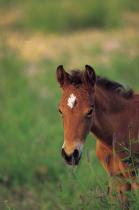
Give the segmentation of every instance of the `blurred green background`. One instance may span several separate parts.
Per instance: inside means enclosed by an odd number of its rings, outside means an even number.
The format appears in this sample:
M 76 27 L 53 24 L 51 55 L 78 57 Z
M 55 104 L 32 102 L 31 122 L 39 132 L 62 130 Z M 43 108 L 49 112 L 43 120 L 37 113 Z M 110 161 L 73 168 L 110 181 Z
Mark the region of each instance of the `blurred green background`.
M 107 176 L 95 156 L 95 139 L 90 134 L 87 139 L 80 165 L 74 168 L 66 166 L 60 155 L 61 148 L 63 141 L 63 132 L 62 123 L 59 115 L 57 109 L 60 97 L 60 90 L 55 78 L 55 72 L 56 68 L 59 64 L 63 64 L 67 70 L 76 68 L 83 69 L 85 64 L 90 64 L 95 68 L 97 74 L 120 82 L 139 91 L 139 0 L 107 0 L 103 1 L 99 0 L 78 0 L 74 1 L 62 0 L 57 1 L 51 0 L 43 0 L 39 1 L 35 0 L 0 0 L 0 108 L 0 210 L 84 210 L 111 209 L 112 205 L 106 195 L 107 189 Z M 134 201 L 131 209 L 137 210 L 139 205 L 139 194 L 130 197 Z M 118 202 L 112 208 L 116 210 L 119 209 Z

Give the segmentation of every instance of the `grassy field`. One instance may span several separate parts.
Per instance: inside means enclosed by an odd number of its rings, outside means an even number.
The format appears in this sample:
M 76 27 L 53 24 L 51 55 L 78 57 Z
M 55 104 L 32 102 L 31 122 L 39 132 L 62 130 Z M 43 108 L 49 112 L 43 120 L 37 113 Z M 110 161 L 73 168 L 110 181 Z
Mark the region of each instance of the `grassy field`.
M 28 31 L 37 31 L 52 32 L 59 33 L 68 32 L 79 29 L 84 29 L 90 27 L 96 27 L 101 29 L 105 29 L 112 28 L 125 25 L 124 16 L 126 12 L 138 12 L 139 8 L 139 4 L 138 0 L 105 0 L 105 2 L 100 0 L 96 0 L 92 1 L 88 0 L 84 3 L 83 0 L 70 1 L 66 0 L 53 1 L 55 0 L 42 0 L 39 2 L 36 0 L 29 0 L 31 1 L 25 0 L 24 1 L 18 0 L 11 0 L 13 1 L 5 0 L 0 0 L 0 16 L 3 18 L 0 22 L 1 26 L 7 29 L 13 30 Z
M 60 154 L 61 148 L 63 141 L 63 131 L 61 119 L 57 111 L 60 95 L 60 91 L 55 78 L 55 73 L 56 67 L 60 64 L 64 64 L 66 70 L 76 68 L 83 69 L 85 64 L 93 65 L 98 75 L 102 75 L 132 87 L 139 92 L 139 85 L 138 81 L 139 77 L 139 32 L 138 28 L 139 22 L 139 15 L 137 11 L 137 4 L 128 4 L 126 8 L 120 5 L 119 17 L 117 16 L 119 5 L 116 1 L 111 1 L 115 4 L 110 4 L 109 0 L 105 6 L 95 1 L 94 6 L 90 1 L 86 1 L 85 10 L 82 4 L 79 8 L 79 2 L 75 3 L 75 7 L 68 1 L 60 1 L 59 4 L 52 1 L 45 1 L 42 5 L 33 0 L 28 2 L 14 1 L 0 1 L 1 6 L 0 23 L 1 30 L 0 35 L 0 96 L 1 100 L 0 111 L 0 152 L 1 156 L 0 161 L 0 210 L 95 210 L 99 209 L 106 210 L 111 209 L 116 210 L 120 209 L 117 202 L 114 206 L 107 196 L 107 185 L 108 179 L 106 174 L 96 158 L 95 151 L 95 140 L 93 136 L 89 135 L 87 139 L 80 165 L 74 168 L 68 167 L 63 161 Z M 131 210 L 138 210 L 139 202 L 139 192 L 129 195 L 132 202 Z M 105 15 L 107 12 L 106 6 L 111 7 L 114 15 L 108 14 L 107 19 L 100 18 L 99 13 Z M 52 16 L 56 17 L 58 21 L 52 20 Z M 50 12 L 45 14 L 45 7 Z M 53 16 L 58 10 L 58 16 Z M 104 11 L 98 9 L 100 5 Z M 122 17 L 122 26 L 119 18 Z M 92 11 L 96 11 L 95 15 Z M 60 10 L 62 6 L 64 9 Z

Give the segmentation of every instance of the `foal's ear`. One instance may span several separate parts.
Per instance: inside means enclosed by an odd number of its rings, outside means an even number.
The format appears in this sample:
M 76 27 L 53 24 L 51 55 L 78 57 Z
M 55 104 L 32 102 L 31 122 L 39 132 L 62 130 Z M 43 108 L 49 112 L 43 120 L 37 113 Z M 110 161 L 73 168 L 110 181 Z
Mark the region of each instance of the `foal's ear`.
M 69 78 L 69 74 L 64 70 L 63 65 L 59 65 L 57 68 L 56 74 L 57 78 L 57 80 L 59 83 L 61 87 L 63 87 L 65 83 L 66 84 L 68 82 Z
M 96 76 L 95 71 L 91 66 L 87 65 L 85 65 L 85 69 L 84 76 L 85 82 L 89 85 L 94 86 L 95 82 L 96 82 Z

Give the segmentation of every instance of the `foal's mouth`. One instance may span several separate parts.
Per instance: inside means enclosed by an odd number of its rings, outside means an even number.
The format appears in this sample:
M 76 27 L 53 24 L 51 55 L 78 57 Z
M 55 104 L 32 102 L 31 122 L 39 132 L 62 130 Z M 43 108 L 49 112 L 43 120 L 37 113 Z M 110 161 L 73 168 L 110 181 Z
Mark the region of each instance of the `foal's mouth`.
M 70 160 L 65 160 L 66 164 L 73 166 L 78 165 L 80 161 L 81 157 L 81 155 L 78 159 L 74 159 L 72 156 Z

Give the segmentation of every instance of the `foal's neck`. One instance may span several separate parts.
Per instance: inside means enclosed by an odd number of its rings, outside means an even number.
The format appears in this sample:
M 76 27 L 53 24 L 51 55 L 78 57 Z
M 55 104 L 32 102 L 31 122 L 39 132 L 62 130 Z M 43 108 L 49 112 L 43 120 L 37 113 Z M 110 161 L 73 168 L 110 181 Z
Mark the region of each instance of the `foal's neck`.
M 112 146 L 113 137 L 117 127 L 116 123 L 118 124 L 118 122 L 117 122 L 113 122 L 116 121 L 116 115 L 120 114 L 127 104 L 127 101 L 123 98 L 117 94 L 107 90 L 103 89 L 102 87 L 96 86 L 95 89 L 95 110 L 93 124 L 91 131 L 92 129 L 92 131 L 99 139 L 104 141 L 107 145 Z

